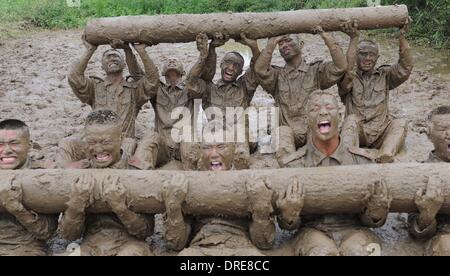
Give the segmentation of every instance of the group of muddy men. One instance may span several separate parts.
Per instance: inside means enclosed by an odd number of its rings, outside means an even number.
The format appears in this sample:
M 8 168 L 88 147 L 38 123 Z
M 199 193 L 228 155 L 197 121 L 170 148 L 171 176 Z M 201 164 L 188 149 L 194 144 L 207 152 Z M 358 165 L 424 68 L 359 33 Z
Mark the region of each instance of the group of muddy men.
M 249 141 L 234 143 L 221 141 L 177 142 L 171 138 L 172 127 L 181 119 L 173 119 L 171 112 L 178 107 L 193 109 L 194 99 L 201 99 L 203 108 L 248 107 L 259 85 L 273 97 L 279 110 L 279 141 L 275 157 L 280 167 L 312 167 L 394 162 L 396 154 L 403 148 L 407 131 L 407 121 L 394 118 L 388 111 L 389 93 L 408 79 L 413 67 L 412 54 L 405 36 L 409 21 L 399 31 L 399 60 L 395 65 L 375 67 L 380 53 L 376 42 L 369 40 L 361 40 L 356 21 L 342 24 L 342 31 L 351 38 L 346 56 L 332 35 L 318 27 L 314 28 L 328 47 L 332 61 L 307 63 L 302 54 L 304 43 L 298 35 L 285 35 L 268 39 L 265 49 L 259 51 L 258 42 L 241 33 L 239 42 L 251 48 L 252 58 L 248 71 L 243 72 L 244 58 L 237 52 L 227 52 L 220 63 L 221 79 L 213 83 L 216 67 L 216 48 L 224 45 L 229 38 L 217 32 L 212 38 L 200 33 L 196 40 L 199 58 L 186 77 L 181 63 L 176 59 L 168 59 L 161 70 L 166 82 L 160 81 L 159 71 L 147 53 L 145 44 L 128 44 L 115 40 L 102 57 L 102 67 L 106 74 L 106 79 L 87 77 L 84 72 L 97 47 L 83 40 L 86 50 L 67 77 L 71 88 L 80 101 L 91 106 L 93 111 L 87 116 L 83 132 L 63 139 L 59 144 L 55 160 L 51 162 L 30 160 L 30 130 L 21 120 L 10 119 L 0 122 L 0 169 L 22 169 L 57 168 L 76 169 L 102 168 L 152 170 L 157 169 L 218 171 L 248 169 L 250 154 L 256 149 Z M 376 181 L 369 191 L 360 214 L 302 215 L 305 193 L 304 184 L 293 178 L 282 194 L 277 195 L 276 204 L 272 204 L 273 193 L 262 179 L 255 178 L 244 180 L 251 213 L 246 220 L 219 216 L 189 216 L 183 213 L 183 207 L 190 183 L 181 174 L 165 181 L 161 195 L 165 205 L 164 236 L 168 247 L 182 255 L 261 255 L 273 246 L 277 222 L 280 228 L 298 232 L 292 242 L 295 255 L 371 255 L 381 242 L 371 228 L 382 227 L 386 221 L 392 199 L 387 185 L 382 181 Z M 66 211 L 59 215 L 44 215 L 26 209 L 22 203 L 22 187 L 13 179 L 0 179 L 0 204 L 7 212 L 0 215 L 0 255 L 49 255 L 47 240 L 56 235 L 79 244 L 81 255 L 154 255 L 146 240 L 154 232 L 154 215 L 137 213 L 131 210 L 126 189 L 114 174 L 108 173 L 103 180 L 102 197 L 112 210 L 111 214 L 94 214 L 85 212 L 93 203 L 93 188 L 98 180 L 89 174 L 79 177 L 72 187 Z M 438 214 L 444 200 L 444 180 L 436 176 L 429 179 L 426 189 L 417 191 L 414 201 L 419 212 L 409 215 L 410 232 L 414 238 L 428 239 L 425 251 L 427 255 L 450 255 L 450 219 Z M 430 162 L 450 162 L 450 106 L 439 106 L 429 114 L 428 136 L 436 148 L 430 155 Z M 142 106 L 150 100 L 155 111 L 155 130 L 149 130 L 138 142 L 135 136 L 135 120 Z M 213 118 L 204 132 L 219 128 L 225 130 L 233 123 Z M 324 90 L 336 85 L 345 108 L 345 120 L 341 119 L 337 96 Z M 272 55 L 277 46 L 286 64 L 283 68 L 271 65 Z M 143 72 L 131 48 L 138 53 L 144 68 Z M 125 79 L 123 70 L 127 64 L 130 76 Z M 124 58 L 118 49 L 124 49 Z

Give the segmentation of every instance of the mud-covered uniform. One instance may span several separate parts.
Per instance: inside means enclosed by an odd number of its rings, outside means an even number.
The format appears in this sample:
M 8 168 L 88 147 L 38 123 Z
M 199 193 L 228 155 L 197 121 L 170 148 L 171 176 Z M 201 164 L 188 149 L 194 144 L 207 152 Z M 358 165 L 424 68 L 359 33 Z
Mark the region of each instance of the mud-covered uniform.
M 262 256 L 262 254 L 252 243 L 249 236 L 249 222 L 245 220 L 231 219 L 227 219 L 215 217 L 204 218 L 200 217 L 196 217 L 193 227 L 193 231 L 194 237 L 190 243 L 190 245 L 179 253 L 179 256 Z
M 285 156 L 283 160 L 287 167 L 295 168 L 296 167 L 321 167 L 347 165 L 360 165 L 373 163 L 374 156 L 367 150 L 355 147 L 350 147 L 346 145 L 341 141 L 335 152 L 331 156 L 326 156 L 316 148 L 309 137 L 307 144 L 296 152 L 292 154 Z M 306 215 L 301 217 L 301 222 L 302 226 L 299 233 L 298 238 L 306 235 L 310 232 L 316 230 L 320 231 L 336 242 L 337 245 L 341 244 L 344 238 L 349 235 L 356 232 L 363 232 L 374 240 L 377 240 L 375 235 L 365 227 L 379 227 L 385 222 L 376 223 L 367 218 L 363 224 L 358 214 L 329 214 L 327 215 Z M 279 220 L 280 226 L 289 230 L 293 230 L 293 226 L 286 222 L 280 216 Z M 295 251 L 296 255 L 302 255 L 302 241 L 296 244 Z
M 123 80 L 122 85 L 118 86 L 113 85 L 109 80 L 105 80 L 95 77 L 87 77 L 77 74 L 70 74 L 68 80 L 73 92 L 82 102 L 90 105 L 93 110 L 110 110 L 116 112 L 120 118 L 120 122 L 124 136 L 122 144 L 122 149 L 130 156 L 133 154 L 136 147 L 135 134 L 135 121 L 143 105 L 148 101 L 155 98 L 159 84 L 153 83 L 146 77 L 127 78 L 127 80 Z M 57 163 L 62 167 L 68 163 L 81 160 L 86 158 L 86 147 L 83 142 L 80 135 L 74 135 L 63 139 L 59 143 L 56 158 Z
M 407 123 L 404 119 L 393 119 L 389 112 L 389 91 L 396 88 L 406 81 L 409 77 L 413 67 L 411 54 L 409 49 L 405 49 L 400 55 L 399 63 L 391 66 L 387 65 L 381 66 L 373 71 L 368 77 L 364 77 L 359 69 L 352 77 L 352 82 L 338 82 L 339 94 L 346 107 L 346 115 L 355 114 L 359 119 L 360 126 L 359 135 L 360 145 L 366 147 L 380 149 L 383 143 L 388 136 L 392 136 L 404 141 L 406 137 Z M 400 149 L 394 149 L 398 152 Z
M 266 77 L 261 78 L 261 86 L 274 97 L 277 106 L 280 110 L 279 117 L 279 148 L 277 152 L 277 158 L 287 154 L 295 152 L 299 148 L 306 144 L 307 140 L 307 132 L 308 128 L 307 119 L 306 101 L 311 93 L 318 89 L 327 89 L 333 86 L 344 75 L 344 71 L 335 66 L 333 62 L 325 62 L 319 61 L 308 64 L 304 59 L 297 68 L 287 65 L 283 67 L 272 66 Z M 270 60 L 273 53 L 263 51 L 259 58 Z
M 415 213 L 411 213 L 408 217 L 409 227 L 409 231 L 414 238 L 420 239 L 431 238 L 426 247 L 425 251 L 425 255 L 429 255 L 429 256 L 442 254 L 450 256 L 450 215 L 438 214 L 436 217 L 436 221 L 430 225 L 426 228 L 421 230 L 417 222 L 419 214 Z M 428 163 L 439 163 L 444 161 L 439 158 L 434 152 L 431 152 L 429 156 Z
M 150 164 L 156 164 L 157 168 L 173 160 L 179 160 L 185 162 L 189 162 L 188 152 L 191 150 L 191 143 L 180 143 L 173 140 L 171 134 L 174 126 L 180 123 L 183 117 L 172 118 L 172 112 L 177 108 L 185 107 L 191 114 L 191 126 L 194 126 L 193 121 L 196 117 L 194 113 L 194 99 L 201 98 L 203 95 L 187 88 L 183 81 L 174 86 L 161 82 L 155 98 L 154 97 L 151 101 L 155 110 L 156 122 L 155 120 L 156 131 L 148 131 L 146 136 L 140 143 L 136 151 L 136 156 Z M 154 148 L 158 148 L 157 153 L 153 155 Z M 150 157 L 157 160 L 148 160 Z M 185 148 L 180 150 L 180 146 Z
M 45 256 L 49 254 L 49 251 L 46 242 L 53 234 L 57 224 L 57 216 L 53 215 L 43 215 L 32 212 L 34 216 L 34 219 L 26 221 L 26 226 L 20 223 L 19 219 L 24 220 L 7 213 L 0 214 L 0 256 Z M 46 165 L 38 161 L 28 160 L 26 164 L 21 169 L 43 169 L 48 168 Z
M 224 118 L 224 126 L 232 127 L 234 124 L 238 124 L 238 129 L 243 129 L 240 127 L 245 127 L 245 141 L 236 143 L 236 154 L 234 163 L 238 169 L 244 169 L 249 167 L 250 150 L 248 140 L 248 123 L 246 118 L 236 116 L 230 121 L 226 121 L 226 111 L 227 107 L 234 108 L 242 107 L 243 111 L 250 106 L 251 101 L 260 82 L 254 70 L 254 62 L 252 61 L 251 65 L 244 75 L 235 81 L 230 83 L 224 82 L 222 79 L 215 83 L 198 78 L 191 81 L 192 87 L 191 89 L 203 95 L 202 104 L 203 109 L 205 110 L 210 107 L 215 107 L 220 109 Z M 241 115 L 245 116 L 245 112 Z

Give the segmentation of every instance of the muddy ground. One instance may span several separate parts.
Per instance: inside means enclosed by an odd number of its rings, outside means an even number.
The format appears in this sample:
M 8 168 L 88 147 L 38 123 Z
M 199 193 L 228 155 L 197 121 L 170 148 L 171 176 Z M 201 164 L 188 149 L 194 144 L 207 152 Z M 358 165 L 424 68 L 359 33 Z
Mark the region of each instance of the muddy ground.
M 33 145 L 33 155 L 37 158 L 53 159 L 58 141 L 62 138 L 79 132 L 82 128 L 84 118 L 90 111 L 90 107 L 81 103 L 72 93 L 67 82 L 67 74 L 71 65 L 81 54 L 84 49 L 80 41 L 81 30 L 41 32 L 19 38 L 0 41 L 0 119 L 13 118 L 24 120 L 31 126 Z M 427 114 L 432 108 L 442 104 L 450 104 L 450 55 L 448 51 L 438 51 L 423 47 L 414 47 L 416 65 L 409 81 L 391 92 L 390 105 L 392 115 L 409 119 L 409 131 L 406 143 L 406 149 L 398 158 L 399 162 L 416 162 L 425 161 L 432 147 L 424 132 Z M 375 231 L 382 236 L 384 241 L 384 255 L 421 255 L 423 244 L 419 242 L 411 242 L 407 232 L 405 214 L 391 214 L 387 225 Z M 160 44 L 147 49 L 160 69 L 164 60 L 173 56 L 181 60 L 188 70 L 198 57 L 194 42 L 187 44 Z M 329 59 L 329 55 L 323 42 L 318 36 L 305 35 L 305 47 L 304 52 L 307 60 L 312 61 L 322 58 Z M 390 64 L 397 61 L 398 53 L 398 42 L 391 38 L 377 38 L 381 45 L 379 64 Z M 276 249 L 266 253 L 272 255 L 289 255 L 292 251 L 288 243 L 293 233 L 278 231 Z M 148 103 L 141 112 L 138 119 L 137 132 L 138 137 L 142 135 L 146 128 L 153 126 L 154 112 Z M 157 219 L 156 233 L 149 241 L 153 249 L 159 254 L 174 254 L 166 251 L 162 235 L 161 219 Z M 103 77 L 100 62 L 101 54 L 106 47 L 102 46 L 97 51 L 88 68 L 88 74 Z M 227 50 L 237 50 L 244 54 L 248 62 L 249 49 L 234 43 L 229 43 L 217 51 L 220 59 Z M 254 105 L 265 106 L 274 102 L 260 87 L 254 99 Z M 264 167 L 266 162 L 271 162 L 270 157 L 264 156 L 257 166 Z M 347 38 L 339 33 L 337 36 L 342 45 L 346 48 Z M 274 59 L 275 64 L 282 65 L 283 61 L 276 51 Z M 265 41 L 259 41 L 264 47 Z M 219 78 L 219 69 L 215 77 Z

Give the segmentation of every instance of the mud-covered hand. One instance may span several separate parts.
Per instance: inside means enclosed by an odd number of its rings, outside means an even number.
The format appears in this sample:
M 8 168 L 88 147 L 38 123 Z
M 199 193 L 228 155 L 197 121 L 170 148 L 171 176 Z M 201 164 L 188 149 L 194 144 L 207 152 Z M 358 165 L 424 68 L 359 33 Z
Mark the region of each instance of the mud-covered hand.
M 164 221 L 165 231 L 164 236 L 170 248 L 177 251 L 182 250 L 187 245 L 191 231 L 191 226 L 185 222 L 182 210 L 182 205 L 187 195 L 189 183 L 184 175 L 179 174 L 172 177 L 172 180 L 166 180 L 163 185 L 161 194 L 165 204 L 166 210 Z
M 109 175 L 103 179 L 103 196 L 106 201 L 113 211 L 120 211 L 128 209 L 127 202 L 127 191 L 125 187 L 120 183 L 120 177 L 116 175 L 115 176 Z
M 258 44 L 256 40 L 255 39 L 251 39 L 247 37 L 245 33 L 241 33 L 240 35 L 240 39 L 238 39 L 235 41 L 241 44 L 245 45 L 253 49 L 254 48 L 258 48 Z
M 85 174 L 81 176 L 73 183 L 71 191 L 69 203 L 68 205 L 77 209 L 83 210 L 90 206 L 93 202 L 93 192 L 96 181 L 94 177 L 90 174 Z
M 15 177 L 11 176 L 4 179 L 0 180 L 0 203 L 9 213 L 14 214 L 24 209 L 22 202 L 22 188 L 20 184 L 14 181 Z
M 253 219 L 268 219 L 273 212 L 272 201 L 273 195 L 273 191 L 267 187 L 264 180 L 253 177 L 247 180 L 245 184 L 246 190 L 250 205 L 250 210 L 252 214 Z
M 434 175 L 429 178 L 425 191 L 423 188 L 419 189 L 415 196 L 414 201 L 419 213 L 418 225 L 423 229 L 432 224 L 435 220 L 437 214 L 441 208 L 444 202 L 444 183 L 442 179 L 438 175 Z
M 301 211 L 304 205 L 304 189 L 302 183 L 300 183 L 298 179 L 294 178 L 292 182 L 287 187 L 283 194 L 278 198 L 277 203 L 277 207 L 279 208 L 281 215 L 284 220 L 288 222 L 292 222 L 296 221 L 300 217 Z
M 278 43 L 282 41 L 285 37 L 283 34 L 282 36 L 278 36 L 269 38 L 269 39 L 267 43 L 268 46 L 276 47 L 278 44 Z
M 358 28 L 358 24 L 356 20 L 351 21 L 347 22 L 341 24 L 340 26 L 342 31 L 343 32 L 349 36 L 351 38 L 355 38 L 360 36 L 360 34 Z
M 145 49 L 150 45 L 143 43 L 135 43 L 134 45 L 133 43 L 133 47 L 138 53 L 142 52 L 145 52 Z
M 400 35 L 402 36 L 406 35 L 407 31 L 408 32 L 413 21 L 413 19 L 412 18 L 408 16 L 408 17 L 405 22 L 403 26 L 400 29 Z
M 86 40 L 86 36 L 84 35 L 82 35 L 82 40 L 83 44 L 88 51 L 95 51 L 97 48 L 97 46 L 90 43 Z
M 369 190 L 366 195 L 365 200 L 365 214 L 371 218 L 375 222 L 384 221 L 387 217 L 391 203 L 392 199 L 389 189 L 386 183 L 383 179 L 376 181 L 373 185 L 369 185 Z
M 171 180 L 164 182 L 162 189 L 162 194 L 161 194 L 165 204 L 168 217 L 175 213 L 181 211 L 182 205 L 185 200 L 188 190 L 189 183 L 185 176 L 181 174 L 176 174 L 178 175 L 173 176 Z
M 208 56 L 208 37 L 206 34 L 202 33 L 201 33 L 197 35 L 196 40 L 197 48 L 200 53 L 201 56 L 205 58 Z
M 229 40 L 229 36 L 224 34 L 220 32 L 215 32 L 213 36 L 210 45 L 212 47 L 217 47 L 215 48 L 222 46 Z
M 110 42 L 110 46 L 115 49 L 118 49 L 131 50 L 130 44 L 119 39 L 114 39 Z

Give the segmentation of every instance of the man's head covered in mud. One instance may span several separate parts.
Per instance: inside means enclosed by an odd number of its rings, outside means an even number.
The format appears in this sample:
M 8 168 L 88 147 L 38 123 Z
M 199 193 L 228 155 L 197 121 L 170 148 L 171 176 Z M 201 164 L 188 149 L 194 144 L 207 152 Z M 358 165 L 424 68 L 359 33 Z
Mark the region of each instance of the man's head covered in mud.
M 236 81 L 238 77 L 242 74 L 245 60 L 241 54 L 233 51 L 234 52 L 228 52 L 224 57 L 222 60 L 220 67 L 221 67 L 221 71 L 222 81 L 226 83 L 230 83 Z
M 228 141 L 229 137 L 227 130 L 224 130 L 222 122 L 216 121 L 210 121 L 203 129 L 203 140 L 200 147 L 200 154 L 199 158 L 202 170 L 218 171 L 222 171 L 231 170 L 233 162 L 235 150 L 235 143 L 232 141 Z
M 358 44 L 357 65 L 359 70 L 363 72 L 368 72 L 372 71 L 375 67 L 379 57 L 379 48 L 376 42 L 375 42 L 371 40 L 363 40 Z
M 184 70 L 183 65 L 178 59 L 174 58 L 169 58 L 165 63 L 163 67 L 162 74 L 165 78 L 167 84 L 169 84 L 173 86 L 176 85 L 181 82 L 183 75 L 185 75 L 185 71 Z
M 124 59 L 122 55 L 118 50 L 114 49 L 108 49 L 103 53 L 102 60 L 102 67 L 106 74 L 115 74 L 122 73 L 125 67 L 125 63 Z
M 278 42 L 278 45 L 279 51 L 281 55 L 286 62 L 288 62 L 292 60 L 297 57 L 302 55 L 302 51 L 304 44 L 304 42 L 299 35 L 295 35 L 291 34 L 293 35 L 286 35 L 282 36 Z
M 114 112 L 109 110 L 98 110 L 89 114 L 86 120 L 84 132 L 84 141 L 86 142 L 88 159 L 92 162 L 93 167 L 98 168 L 106 168 L 118 162 L 121 158 L 121 128 L 118 115 Z
M 441 160 L 446 162 L 450 162 L 450 106 L 440 106 L 432 111 L 429 115 L 428 120 L 429 120 L 428 133 L 429 138 L 433 144 L 435 149 L 435 153 Z
M 13 119 L 9 119 L 0 122 L 0 169 L 16 169 L 20 168 L 27 162 L 28 158 L 28 154 L 31 147 L 30 136 L 30 132 L 28 126 L 22 121 Z
M 308 124 L 311 136 L 314 142 L 315 141 L 327 142 L 334 139 L 339 139 L 339 126 L 341 118 L 338 109 L 338 103 L 336 98 L 333 94 L 319 90 L 312 93 L 309 98 L 307 103 L 308 117 Z

